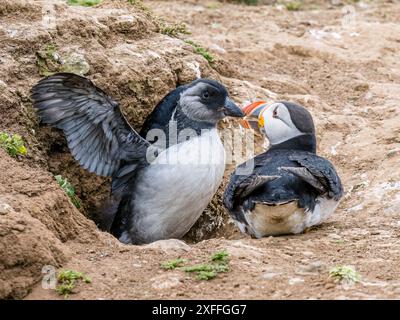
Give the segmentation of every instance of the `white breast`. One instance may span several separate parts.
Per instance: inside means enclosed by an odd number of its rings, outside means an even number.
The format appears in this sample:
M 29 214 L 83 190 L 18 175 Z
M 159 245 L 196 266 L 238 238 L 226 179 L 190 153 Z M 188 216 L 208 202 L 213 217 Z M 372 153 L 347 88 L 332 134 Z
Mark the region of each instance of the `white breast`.
M 225 166 L 225 155 L 224 148 L 215 128 L 197 137 L 171 147 L 162 152 L 150 166 L 146 168 L 138 178 L 135 193 L 133 221 L 134 228 L 146 242 L 170 238 L 181 238 L 197 220 L 212 198 L 221 182 Z M 122 240 L 126 240 L 126 233 Z
M 286 234 L 297 234 L 302 232 L 307 228 L 319 224 L 328 218 L 335 210 L 339 202 L 333 199 L 329 199 L 325 197 L 319 197 L 313 212 L 298 207 L 296 201 L 274 206 L 258 203 L 251 212 L 246 212 L 245 216 L 248 226 L 244 225 L 243 223 L 237 222 L 239 229 L 242 231 L 250 234 L 257 238 Z

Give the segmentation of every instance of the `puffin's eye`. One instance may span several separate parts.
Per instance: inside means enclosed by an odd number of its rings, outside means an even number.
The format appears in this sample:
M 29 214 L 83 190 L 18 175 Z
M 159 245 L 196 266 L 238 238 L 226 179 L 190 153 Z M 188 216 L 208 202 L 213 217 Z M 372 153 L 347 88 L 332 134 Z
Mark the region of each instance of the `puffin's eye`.
M 276 118 L 278 117 L 278 108 L 275 108 L 273 112 L 273 117 Z
M 208 99 L 210 95 L 208 91 L 203 92 L 203 95 L 202 95 L 204 99 Z

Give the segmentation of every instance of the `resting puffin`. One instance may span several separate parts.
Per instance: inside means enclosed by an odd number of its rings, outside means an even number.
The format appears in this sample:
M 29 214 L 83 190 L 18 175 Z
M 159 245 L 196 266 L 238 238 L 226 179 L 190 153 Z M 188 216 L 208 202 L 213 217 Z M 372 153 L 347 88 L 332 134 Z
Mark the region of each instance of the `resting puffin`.
M 319 224 L 330 216 L 336 208 L 343 193 L 341 181 L 332 163 L 316 154 L 316 140 L 314 124 L 311 114 L 303 107 L 289 102 L 280 102 L 269 104 L 262 101 L 251 104 L 244 109 L 247 116 L 242 122 L 246 128 L 254 128 L 258 126 L 269 141 L 270 145 L 268 150 L 252 159 L 253 163 L 253 171 L 247 175 L 241 175 L 242 168 L 252 162 L 242 163 L 232 174 L 224 195 L 224 204 L 241 231 L 257 238 L 286 234 L 297 234 L 312 226 Z
M 145 122 L 140 135 L 132 128 L 124 117 L 117 102 L 92 83 L 89 79 L 71 73 L 59 73 L 43 79 L 32 88 L 32 97 L 40 118 L 43 122 L 62 130 L 66 137 L 70 151 L 77 161 L 87 170 L 101 176 L 112 176 L 111 202 L 104 214 L 102 228 L 109 231 L 124 243 L 141 244 L 163 239 L 182 237 L 197 220 L 215 193 L 222 179 L 225 167 L 225 152 L 216 128 L 217 123 L 227 116 L 244 117 L 243 111 L 230 100 L 226 88 L 217 81 L 206 79 L 199 79 L 187 85 L 181 86 L 169 93 L 156 107 Z M 174 140 L 174 134 L 179 135 Z

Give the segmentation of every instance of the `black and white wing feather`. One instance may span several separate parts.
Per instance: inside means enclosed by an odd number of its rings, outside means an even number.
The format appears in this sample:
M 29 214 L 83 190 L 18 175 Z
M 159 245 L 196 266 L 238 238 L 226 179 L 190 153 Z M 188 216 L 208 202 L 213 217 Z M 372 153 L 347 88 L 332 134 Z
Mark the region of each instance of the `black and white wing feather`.
M 149 143 L 133 130 L 125 119 L 117 103 L 88 79 L 74 74 L 66 73 L 59 73 L 41 80 L 32 90 L 32 96 L 34 104 L 42 121 L 55 127 L 63 130 L 72 154 L 75 158 L 84 168 L 101 176 L 111 176 L 116 175 L 121 176 L 133 170 L 127 170 L 126 166 L 121 168 L 121 162 L 127 162 L 131 163 L 144 162 Z M 118 172 L 125 169 L 125 172 Z
M 291 173 L 306 182 L 317 190 L 321 194 L 326 194 L 331 198 L 338 200 L 343 196 L 343 189 L 340 178 L 337 173 L 333 165 L 327 160 L 314 154 L 308 153 L 304 153 L 302 154 L 298 154 L 290 155 L 288 159 L 300 165 L 297 167 L 281 167 L 280 169 Z
M 268 157 L 266 160 L 266 153 L 257 156 L 253 159 L 239 165 L 231 175 L 230 180 L 225 190 L 223 201 L 224 205 L 228 210 L 232 210 L 238 203 L 240 203 L 254 191 L 266 184 L 280 178 L 280 176 L 276 174 L 272 174 L 263 170 L 264 165 L 268 163 Z M 253 166 L 253 168 L 250 174 L 238 174 L 240 171 L 244 172 L 244 169 Z

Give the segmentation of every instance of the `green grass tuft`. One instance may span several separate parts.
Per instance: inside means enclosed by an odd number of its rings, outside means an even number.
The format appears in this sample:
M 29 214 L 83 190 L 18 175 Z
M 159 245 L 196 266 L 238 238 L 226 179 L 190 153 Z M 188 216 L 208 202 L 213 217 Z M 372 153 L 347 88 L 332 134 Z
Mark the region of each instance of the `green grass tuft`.
M 183 266 L 181 265 L 187 262 L 186 261 L 185 259 L 177 258 L 179 259 L 175 259 L 161 263 L 161 267 L 166 270 L 172 270 L 178 267 L 179 267 Z
M 329 276 L 337 281 L 350 283 L 350 284 L 359 282 L 361 278 L 360 274 L 352 267 L 343 265 L 339 265 L 332 268 L 329 272 Z
M 58 274 L 57 279 L 59 284 L 56 289 L 57 293 L 64 296 L 64 298 L 67 298 L 69 294 L 72 294 L 75 287 L 77 281 L 82 281 L 86 283 L 91 283 L 91 279 L 85 275 L 83 273 L 72 270 L 63 270 Z
M 225 262 L 228 260 L 229 256 L 228 252 L 225 250 L 221 251 L 220 251 L 214 254 L 211 258 L 212 261 Z
M 182 22 L 178 23 L 169 24 L 162 20 L 158 21 L 159 32 L 163 34 L 167 35 L 171 37 L 177 37 L 181 34 L 185 34 L 189 35 L 190 33 L 187 29 L 187 28 L 186 24 Z
M 65 179 L 60 175 L 55 176 L 55 177 L 57 181 L 60 186 L 64 191 L 70 199 L 75 206 L 75 207 L 79 209 L 81 206 L 81 204 L 79 198 L 76 196 L 74 187 L 69 183 L 67 179 Z
M 52 75 L 59 70 L 60 66 L 59 56 L 58 58 L 57 51 L 58 49 L 56 45 L 51 43 L 49 43 L 45 45 L 36 53 L 36 64 L 39 70 L 39 74 L 43 76 L 48 76 Z
M 19 156 L 23 156 L 27 154 L 27 150 L 24 144 L 24 142 L 21 136 L 17 134 L 10 135 L 6 133 L 2 132 L 0 132 L 0 146 L 7 151 L 10 156 L 15 157 Z
M 216 277 L 217 276 L 217 272 L 213 270 L 211 271 L 199 271 L 196 276 L 198 280 L 203 280 L 207 281 L 212 279 Z
M 188 266 L 183 268 L 184 271 L 187 272 L 191 273 L 192 272 L 210 272 L 214 270 L 214 269 L 213 265 L 209 264 L 195 264 L 197 265 Z
M 235 2 L 247 5 L 258 5 L 259 1 L 260 0 L 234 0 L 234 2 Z
M 135 7 L 147 13 L 150 13 L 151 11 L 151 9 L 147 6 L 144 4 L 142 0 L 127 0 L 128 2 L 129 3 Z
M 224 263 L 219 263 L 221 264 L 214 264 L 213 266 L 213 270 L 217 272 L 218 273 L 224 273 L 229 271 L 229 265 Z
M 292 11 L 296 11 L 300 10 L 302 6 L 302 2 L 294 0 L 295 1 L 291 1 L 287 2 L 284 4 L 287 10 Z
M 185 42 L 193 47 L 197 53 L 201 55 L 211 64 L 215 61 L 215 60 L 211 53 L 206 49 L 200 45 L 190 40 L 185 40 Z
M 67 0 L 68 5 L 73 6 L 85 6 L 87 7 L 94 6 L 102 2 L 102 0 Z
M 229 272 L 229 255 L 227 251 L 225 250 L 214 253 L 210 258 L 210 263 L 203 263 L 187 266 L 181 266 L 188 261 L 180 258 L 161 263 L 161 268 L 168 270 L 172 270 L 178 268 L 183 271 L 189 273 L 195 273 L 198 280 L 210 280 L 216 277 L 220 273 Z
M 223 250 L 212 255 L 210 259 L 212 263 L 205 263 L 189 266 L 182 268 L 184 272 L 192 273 L 196 273 L 197 279 L 202 280 L 210 280 L 216 277 L 218 273 L 224 273 L 229 271 L 229 255 L 227 251 Z

